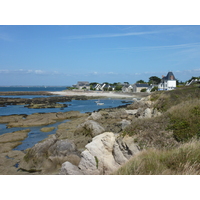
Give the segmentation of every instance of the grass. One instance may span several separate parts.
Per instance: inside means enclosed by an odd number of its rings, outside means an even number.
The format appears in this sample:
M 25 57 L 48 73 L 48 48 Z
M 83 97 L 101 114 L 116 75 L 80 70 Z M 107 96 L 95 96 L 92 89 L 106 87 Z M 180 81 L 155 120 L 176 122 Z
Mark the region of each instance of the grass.
M 176 90 L 166 91 L 159 91 L 152 94 L 150 100 L 155 102 L 155 103 L 154 107 L 158 109 L 160 111 L 164 112 L 171 108 L 173 106 L 178 105 L 178 104 L 186 101 L 190 101 L 194 99 L 200 99 L 200 88 L 195 86 L 189 86 L 185 87 L 177 88 Z
M 150 97 L 150 99 L 153 103 L 153 107 L 163 113 L 160 117 L 134 119 L 131 124 L 124 130 L 123 135 L 128 135 L 133 137 L 135 141 L 142 151 L 118 170 L 115 174 L 125 174 L 127 175 L 132 174 L 137 175 L 142 174 L 146 175 L 155 174 L 164 175 L 191 174 L 200 174 L 200 96 L 200 88 L 194 85 L 189 87 L 184 87 L 171 91 L 161 91 L 153 93 Z
M 175 139 L 179 142 L 186 142 L 192 138 L 195 137 L 199 138 L 200 136 L 200 102 L 198 98 L 196 98 L 189 101 L 186 101 L 179 104 L 170 108 L 168 111 L 168 115 L 170 120 L 168 127 L 169 130 L 173 130 Z
M 183 144 L 177 148 L 172 149 L 168 150 L 162 150 L 152 149 L 146 150 L 137 155 L 130 160 L 113 174 L 120 175 L 200 175 L 200 140 L 193 140 L 193 141 Z
M 166 115 L 163 114 L 162 116 L 153 118 L 143 118 L 134 120 L 124 131 L 123 134 L 126 135 L 133 136 L 134 138 L 134 142 L 136 142 L 141 150 L 143 149 L 150 148 L 162 149 L 163 148 L 171 148 L 177 146 L 178 142 L 176 140 L 173 136 L 173 132 L 170 130 L 166 130 L 169 124 L 169 122 L 170 118 Z
M 153 107 L 163 112 L 161 116 L 148 119 L 146 118 L 136 119 L 132 121 L 131 125 L 124 130 L 123 134 L 126 135 L 134 136 L 136 142 L 137 142 L 141 149 L 152 147 L 161 149 L 165 147 L 169 148 L 177 146 L 177 143 L 189 141 L 192 138 L 200 138 L 200 88 L 192 86 L 194 87 L 186 87 L 179 89 L 171 91 L 162 91 L 156 92 L 151 95 L 150 99 L 155 101 Z

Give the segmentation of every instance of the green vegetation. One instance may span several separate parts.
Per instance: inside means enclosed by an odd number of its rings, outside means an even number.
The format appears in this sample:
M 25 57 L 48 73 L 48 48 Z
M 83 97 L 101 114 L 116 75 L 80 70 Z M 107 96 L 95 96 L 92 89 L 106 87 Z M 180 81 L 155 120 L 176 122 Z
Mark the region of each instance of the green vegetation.
M 158 117 L 148 118 L 135 118 L 129 126 L 123 131 L 123 136 L 128 135 L 133 137 L 135 143 L 137 143 L 139 148 L 143 151 L 132 159 L 115 173 L 118 174 L 194 174 L 200 174 L 200 107 L 200 89 L 198 85 L 193 85 L 191 86 L 183 87 L 170 91 L 159 91 L 151 94 L 150 99 L 153 103 L 152 108 L 162 113 L 162 115 Z
M 198 141 L 193 141 L 188 143 L 184 144 L 177 148 L 168 150 L 163 150 L 149 149 L 148 151 L 144 151 L 134 157 L 125 165 L 120 168 L 115 174 L 120 175 L 199 175 L 200 173 L 200 142 Z
M 142 88 L 140 92 L 146 92 L 148 90 L 144 88 L 143 90 Z
M 147 83 L 143 80 L 139 80 L 135 83 Z
M 149 84 L 158 84 L 162 81 L 161 80 L 159 77 L 155 76 L 151 76 L 149 79 Z
M 158 91 L 158 87 L 156 86 L 152 88 L 151 91 L 152 92 Z
M 97 157 L 95 155 L 94 158 L 95 156 L 96 166 L 98 170 L 98 163 L 99 161 Z
M 121 91 L 122 87 L 122 85 L 117 85 L 115 88 L 116 91 Z

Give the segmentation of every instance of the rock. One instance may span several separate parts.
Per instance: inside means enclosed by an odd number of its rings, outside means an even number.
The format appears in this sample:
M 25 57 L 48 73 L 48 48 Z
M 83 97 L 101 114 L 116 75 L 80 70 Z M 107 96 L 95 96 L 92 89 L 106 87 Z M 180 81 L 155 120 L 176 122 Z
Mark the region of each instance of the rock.
M 61 170 L 59 174 L 62 175 L 83 175 L 83 174 L 80 169 L 76 166 L 67 161 L 68 162 L 63 163 L 62 166 Z
M 39 129 L 43 132 L 50 132 L 54 130 L 56 128 L 54 127 L 46 127 Z
M 160 112 L 155 108 L 152 113 L 152 117 L 157 117 L 162 115 L 162 113 Z
M 157 109 L 150 108 L 146 108 L 143 112 L 142 110 L 144 109 L 140 108 L 142 109 L 138 109 L 138 113 L 140 110 L 140 114 L 139 118 L 149 118 L 156 117 L 161 115 L 161 113 L 157 111 Z
M 152 116 L 152 109 L 148 108 L 146 108 L 144 112 L 144 117 L 147 118 L 151 118 Z
M 28 135 L 28 132 L 30 132 L 30 129 L 28 129 L 24 130 L 17 131 L 10 133 L 6 133 L 2 135 L 0 135 L 0 143 L 4 143 L 11 142 L 21 141 L 25 139 Z
M 42 142 L 36 144 L 35 146 L 28 150 L 28 151 L 24 157 L 23 161 L 20 164 L 20 168 L 27 171 L 31 172 L 35 172 L 40 171 L 43 173 L 48 172 L 58 171 L 61 166 L 63 162 L 69 161 L 74 164 L 76 165 L 79 163 L 80 159 L 80 155 L 76 150 L 75 146 L 73 142 L 67 139 L 63 140 L 58 140 L 55 135 L 51 135 L 49 138 Z
M 138 109 L 133 109 L 135 110 L 126 110 L 126 113 L 130 115 L 135 115 L 137 113 Z
M 68 163 L 68 162 L 63 164 L 61 169 L 60 174 L 79 174 L 81 173 L 87 175 L 109 174 L 116 170 L 129 159 L 134 155 L 139 152 L 136 145 L 133 143 L 133 139 L 127 138 L 124 140 L 121 138 L 116 138 L 115 134 L 111 132 L 105 132 L 93 138 L 91 143 L 90 143 L 85 146 L 86 150 L 84 150 L 81 154 L 81 159 L 79 164 L 78 167 L 76 167 Z
M 139 153 L 139 149 L 137 145 L 134 143 L 134 139 L 133 138 L 129 136 L 124 136 L 126 137 L 117 137 L 116 141 L 119 146 L 119 147 L 123 154 L 127 159 L 131 159 L 130 158 L 138 153 Z
M 21 141 L 25 139 L 28 135 L 28 132 L 30 132 L 30 129 L 26 129 L 26 130 L 17 131 L 10 133 L 6 133 L 2 135 L 0 135 L 0 153 L 11 151 L 11 150 L 22 143 Z
M 77 135 L 84 134 L 82 135 L 88 136 L 88 135 L 92 137 L 93 137 L 100 134 L 104 132 L 106 130 L 101 126 L 100 125 L 100 124 L 92 120 L 87 120 L 87 121 L 79 125 L 75 131 L 75 133 L 73 134 Z
M 103 117 L 102 116 L 101 113 L 97 112 L 92 112 L 92 113 L 88 118 L 88 120 L 96 120 L 94 121 L 99 120 Z
M 79 164 L 79 168 L 83 171 L 84 174 L 108 174 L 112 171 L 116 170 L 119 166 L 120 165 L 116 163 L 112 153 L 115 141 L 115 137 L 113 133 L 111 132 L 106 132 L 93 138 L 92 142 L 86 145 L 86 150 L 82 152 L 81 157 L 82 155 L 82 158 Z
M 29 173 L 22 171 L 21 171 L 17 168 L 17 164 L 22 160 L 25 154 L 21 151 L 16 151 L 16 150 L 14 151 L 10 151 L 5 153 L 1 153 L 0 156 L 0 174 L 3 175 L 24 175 Z
M 45 103 L 42 103 L 38 104 L 32 103 L 27 106 L 24 106 L 32 109 L 50 108 L 64 108 L 69 106 L 66 104 L 52 103 L 47 103 L 49 102 Z
M 27 115 L 10 115 L 8 116 L 0 116 L 0 123 L 3 123 L 16 122 L 24 119 Z
M 21 141 L 17 141 L 15 142 L 10 142 L 4 143 L 0 143 L 0 153 L 9 152 L 10 151 L 19 145 L 23 143 Z
M 132 123 L 131 122 L 125 119 L 124 119 L 120 122 L 122 125 L 122 130 L 123 130 L 128 126 Z
M 36 113 L 29 115 L 25 117 L 17 118 L 16 120 L 16 116 L 14 116 L 15 118 L 14 119 L 10 118 L 2 118 L 2 120 L 9 122 L 7 126 L 8 128 L 17 127 L 23 127 L 36 126 L 40 126 L 52 124 L 56 123 L 57 120 L 60 120 L 77 118 L 85 116 L 89 116 L 87 115 L 89 114 L 81 113 L 78 111 L 69 111 L 71 112 L 67 112 L 63 113 L 62 112 L 54 113 Z

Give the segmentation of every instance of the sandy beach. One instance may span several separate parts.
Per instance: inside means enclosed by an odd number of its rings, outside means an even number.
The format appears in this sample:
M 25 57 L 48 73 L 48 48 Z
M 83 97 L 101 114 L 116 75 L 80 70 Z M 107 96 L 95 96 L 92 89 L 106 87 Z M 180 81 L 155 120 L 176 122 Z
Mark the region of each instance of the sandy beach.
M 125 93 L 107 92 L 95 91 L 60 91 L 58 92 L 50 92 L 50 93 L 55 95 L 72 96 L 77 96 L 75 95 L 80 96 L 80 95 L 87 96 L 95 96 L 102 97 L 119 98 L 140 98 L 150 95 L 146 93 L 135 93 L 131 94 Z

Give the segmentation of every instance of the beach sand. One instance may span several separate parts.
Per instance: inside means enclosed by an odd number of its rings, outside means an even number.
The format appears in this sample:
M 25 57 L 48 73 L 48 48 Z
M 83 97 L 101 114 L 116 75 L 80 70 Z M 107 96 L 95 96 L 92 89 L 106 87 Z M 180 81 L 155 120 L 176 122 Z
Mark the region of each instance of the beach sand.
M 123 93 L 109 92 L 93 91 L 79 91 L 81 92 L 77 91 L 60 91 L 58 92 L 50 92 L 50 93 L 55 95 L 70 96 L 81 96 L 79 95 L 88 96 L 95 96 L 102 97 L 119 98 L 141 98 L 149 95 L 150 94 L 142 93 L 134 93 L 132 94 L 128 93 L 130 94 Z

